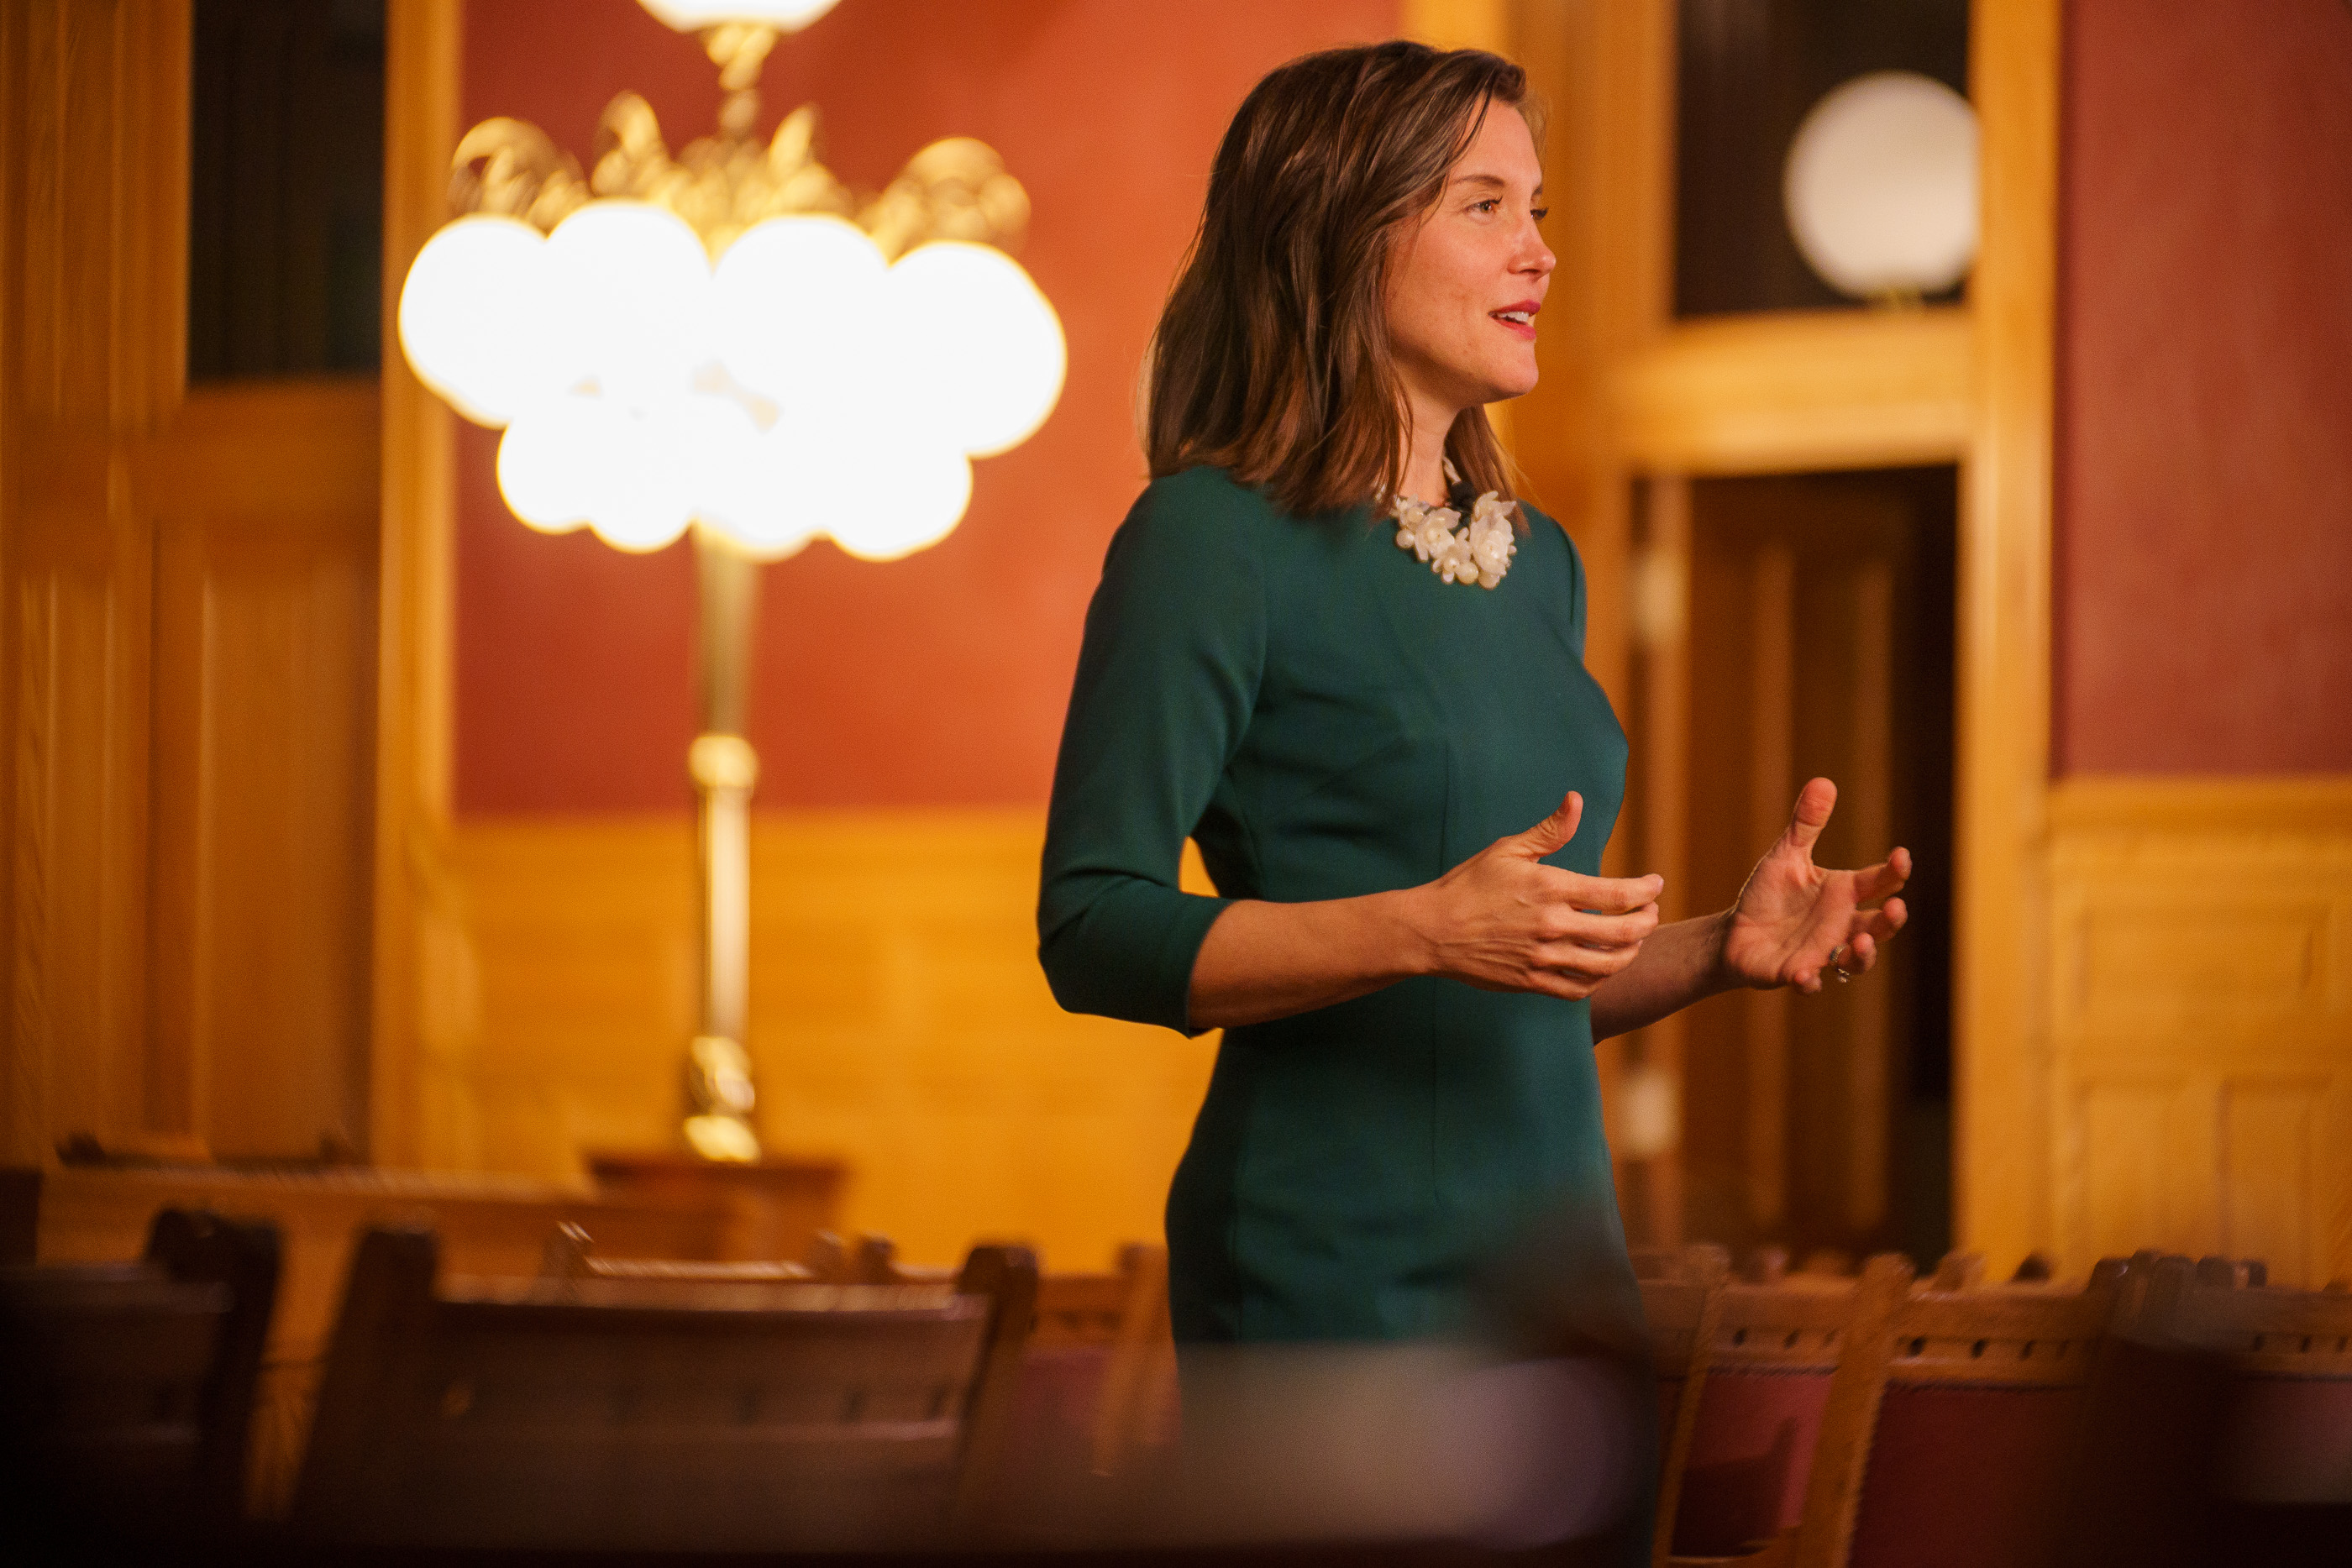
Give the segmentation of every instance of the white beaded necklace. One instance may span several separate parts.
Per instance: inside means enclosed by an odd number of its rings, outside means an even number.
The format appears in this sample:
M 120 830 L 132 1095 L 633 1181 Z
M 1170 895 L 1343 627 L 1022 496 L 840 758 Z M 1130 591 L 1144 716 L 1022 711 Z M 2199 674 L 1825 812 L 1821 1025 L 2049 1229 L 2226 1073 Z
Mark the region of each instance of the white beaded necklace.
M 1498 492 L 1487 491 L 1476 497 L 1468 524 L 1456 530 L 1462 516 L 1456 507 L 1431 506 L 1399 493 L 1390 509 L 1400 528 L 1395 540 L 1400 549 L 1410 549 L 1445 582 L 1496 588 L 1507 571 L 1517 549 L 1511 519 L 1517 503 L 1500 501 Z M 1459 477 L 1449 458 L 1443 465 L 1446 479 L 1457 482 Z

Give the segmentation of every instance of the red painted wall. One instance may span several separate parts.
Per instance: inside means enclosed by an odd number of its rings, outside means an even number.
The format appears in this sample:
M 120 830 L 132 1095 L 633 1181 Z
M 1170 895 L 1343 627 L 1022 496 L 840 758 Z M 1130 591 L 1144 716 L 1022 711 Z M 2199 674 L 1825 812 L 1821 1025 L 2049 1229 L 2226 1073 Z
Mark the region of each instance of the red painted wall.
M 1034 218 L 1021 258 L 1061 314 L 1070 350 L 1069 377 L 1057 412 L 1023 448 L 975 465 L 975 498 L 960 529 L 934 549 L 887 566 L 855 561 L 824 542 L 767 570 L 751 736 L 762 758 L 761 806 L 1043 804 L 1087 605 L 1108 539 L 1145 477 L 1133 431 L 1133 380 L 1164 293 L 1195 222 L 1214 144 L 1241 98 L 1265 69 L 1309 48 L 1387 37 L 1396 29 L 1396 0 L 1191 0 L 1180 6 L 1096 0 L 845 0 L 836 11 L 778 47 L 765 71 L 763 131 L 803 100 L 821 106 L 824 161 L 856 189 L 878 190 L 918 148 L 944 134 L 973 134 L 995 147 L 1031 193 Z M 542 537 L 507 515 L 493 479 L 497 433 L 464 426 L 457 467 L 457 806 L 465 814 L 685 808 L 684 751 L 692 733 L 693 572 L 689 547 L 627 557 L 587 536 Z M 711 129 L 719 92 L 698 40 L 668 31 L 630 0 L 468 0 L 462 110 L 467 124 L 499 113 L 531 120 L 587 163 L 597 114 L 624 88 L 648 99 L 673 150 Z
M 2063 124 L 2053 764 L 2059 773 L 2352 771 L 2352 10 L 2340 0 L 2074 0 L 2069 6 Z

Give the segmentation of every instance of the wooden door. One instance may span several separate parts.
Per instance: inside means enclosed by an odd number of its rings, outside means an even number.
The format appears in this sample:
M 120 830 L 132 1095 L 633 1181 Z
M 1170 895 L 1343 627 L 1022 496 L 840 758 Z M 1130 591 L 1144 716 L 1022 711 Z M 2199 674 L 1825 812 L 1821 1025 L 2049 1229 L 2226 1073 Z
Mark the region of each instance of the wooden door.
M 271 383 L 189 393 L 186 379 L 191 7 L 182 0 L 42 0 L 0 9 L 0 924 L 7 936 L 7 1005 L 0 1009 L 0 1158 L 37 1165 L 69 1140 L 182 1155 L 291 1155 L 364 1144 L 378 495 L 375 378 Z
M 1759 853 L 1785 827 L 1798 786 L 1817 774 L 1835 779 L 1841 798 L 1816 854 L 1827 865 L 1868 864 L 1898 841 L 1912 849 L 1921 870 L 1906 894 L 1914 922 L 1870 977 L 1811 997 L 1790 991 L 1741 992 L 1710 999 L 1678 1024 L 1685 1095 L 1680 1169 L 1685 1232 L 1708 1238 L 1864 1250 L 1895 1243 L 1934 1255 L 1948 1230 L 1948 898 L 1951 767 L 1953 471 L 1933 469 L 1696 481 L 1686 486 L 1687 607 L 1681 617 L 1684 732 L 1676 747 L 1684 904 L 1695 912 L 1727 906 Z

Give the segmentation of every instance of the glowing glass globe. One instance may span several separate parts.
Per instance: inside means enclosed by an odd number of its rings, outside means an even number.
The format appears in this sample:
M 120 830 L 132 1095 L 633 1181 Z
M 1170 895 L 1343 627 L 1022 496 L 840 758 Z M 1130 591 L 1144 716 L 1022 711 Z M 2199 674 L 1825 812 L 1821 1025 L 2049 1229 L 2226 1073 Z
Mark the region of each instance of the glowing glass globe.
M 993 455 L 1020 444 L 1036 430 L 1056 402 L 1066 371 L 1066 348 L 1057 316 L 1024 270 L 999 250 L 966 242 L 935 242 L 910 250 L 890 270 L 898 307 L 922 371 L 909 395 L 921 398 L 948 443 L 971 456 Z
M 832 9 L 838 0 L 639 0 L 646 10 L 675 30 L 691 32 L 730 22 L 747 22 L 772 26 L 781 32 L 793 32 L 805 26 Z
M 547 291 L 546 240 L 534 227 L 511 218 L 473 214 L 446 225 L 422 247 L 404 284 L 396 318 L 404 351 L 418 378 L 468 420 L 494 427 L 505 424 L 524 407 L 562 389 L 571 364 Z
M 1784 176 L 1784 201 L 1792 235 L 1810 265 L 1830 286 L 1856 298 L 1937 292 L 1958 283 L 1973 262 L 1978 244 L 1977 124 L 1968 100 L 1939 82 L 1912 72 L 1882 72 L 1858 78 L 1826 94 L 1801 123 L 1790 147 Z
M 741 234 L 712 267 L 696 233 L 667 208 L 604 199 L 577 208 L 547 236 L 513 219 L 475 215 L 449 224 L 425 246 L 403 287 L 400 339 L 420 378 L 468 418 L 504 430 L 496 467 L 501 495 L 519 519 L 546 532 L 588 528 L 616 549 L 658 549 L 699 521 L 760 559 L 781 559 L 822 534 L 865 559 L 892 559 L 938 542 L 960 521 L 971 496 L 971 457 L 1002 452 L 1032 434 L 1057 401 L 1067 362 L 1059 320 L 1026 273 L 1002 252 L 965 242 L 922 245 L 891 266 L 864 231 L 835 216 L 766 219 Z

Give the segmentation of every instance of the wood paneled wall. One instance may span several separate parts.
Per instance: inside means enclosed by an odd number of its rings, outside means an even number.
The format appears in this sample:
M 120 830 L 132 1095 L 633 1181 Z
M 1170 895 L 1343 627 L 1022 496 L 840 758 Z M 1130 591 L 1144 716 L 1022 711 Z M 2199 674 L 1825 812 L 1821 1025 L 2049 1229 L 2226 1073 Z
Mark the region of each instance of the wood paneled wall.
M 1215 1040 L 1062 1012 L 1036 965 L 1034 917 L 1044 813 L 1013 809 L 758 814 L 752 832 L 752 1008 L 749 1043 L 758 1076 L 762 1141 L 781 1153 L 842 1156 L 852 1170 L 843 1222 L 889 1235 L 916 1260 L 952 1262 L 976 1237 L 1016 1235 L 1039 1244 L 1055 1267 L 1097 1268 L 1118 1241 L 1158 1239 L 1167 1187 L 1206 1084 Z M 677 1139 L 683 1049 L 693 1024 L 692 825 L 664 815 L 461 821 L 453 842 L 467 947 L 453 1047 L 423 1063 L 425 1165 L 572 1176 L 584 1150 L 667 1148 Z
M 45 0 L 0 10 L 0 812 L 6 825 L 7 1009 L 0 1018 L 0 1154 L 36 1164 L 77 1134 L 110 1145 L 274 1156 L 363 1142 L 376 529 L 376 394 L 373 379 L 184 392 L 189 10 L 184 1 Z
M 2352 1273 L 2352 779 L 2074 779 L 2054 787 L 2051 811 L 2052 981 L 2048 1007 L 2055 1208 L 2051 1226 L 2063 1257 L 2074 1261 L 2145 1247 L 2264 1258 L 2275 1283 L 2309 1288 Z

